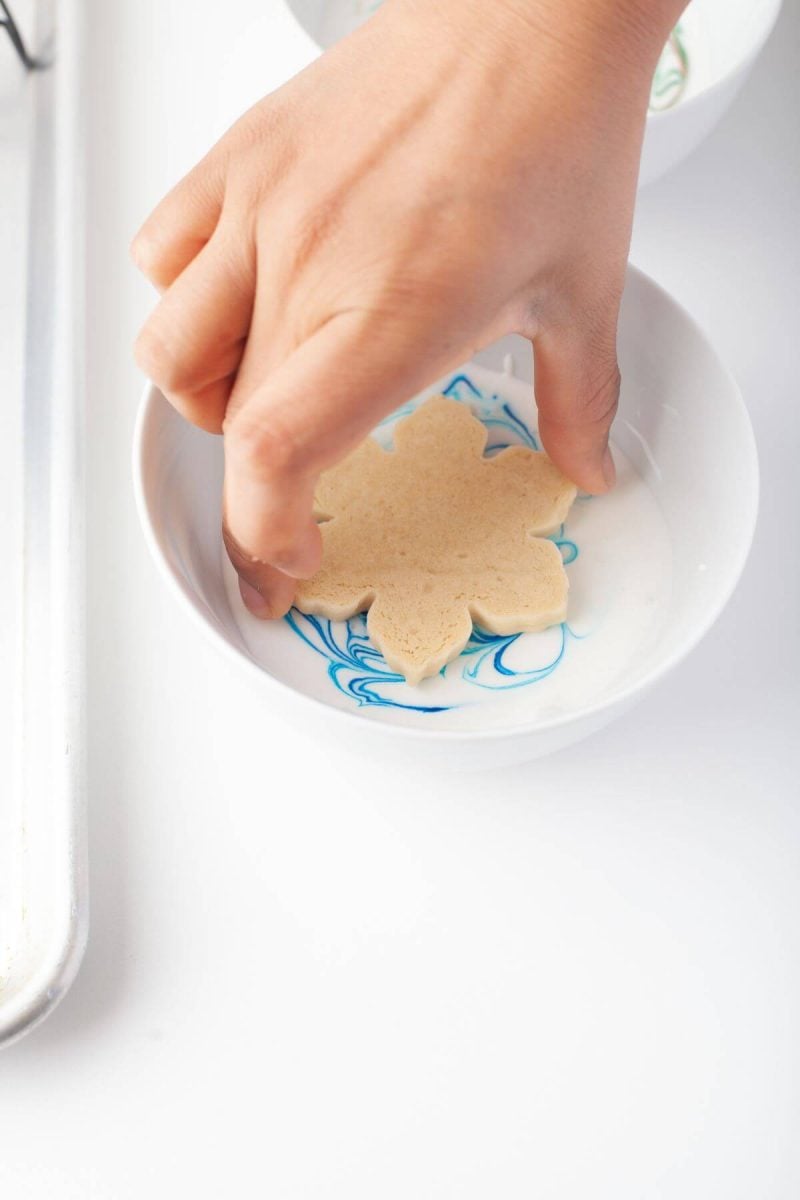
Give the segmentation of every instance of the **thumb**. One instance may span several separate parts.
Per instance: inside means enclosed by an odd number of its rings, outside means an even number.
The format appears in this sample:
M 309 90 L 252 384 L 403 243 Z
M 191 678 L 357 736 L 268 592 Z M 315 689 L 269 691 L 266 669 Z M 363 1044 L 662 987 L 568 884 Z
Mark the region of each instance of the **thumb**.
M 604 314 L 599 325 L 597 319 L 572 321 L 568 326 L 544 330 L 534 338 L 535 394 L 539 417 L 539 432 L 545 450 L 560 470 L 580 488 L 591 493 L 603 493 L 615 484 L 615 470 L 608 444 L 609 431 L 617 409 L 620 381 L 616 350 L 617 305 Z

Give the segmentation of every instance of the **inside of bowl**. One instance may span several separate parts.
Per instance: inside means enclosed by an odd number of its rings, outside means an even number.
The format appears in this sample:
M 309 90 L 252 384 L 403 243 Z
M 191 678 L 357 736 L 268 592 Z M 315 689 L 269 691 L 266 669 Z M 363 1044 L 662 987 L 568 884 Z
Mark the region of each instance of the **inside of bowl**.
M 222 442 L 187 426 L 156 393 L 148 409 L 141 440 L 142 476 L 147 519 L 159 553 L 190 604 L 225 642 L 296 692 L 369 719 L 439 729 L 516 728 L 576 715 L 637 690 L 684 652 L 712 622 L 736 580 L 750 541 L 756 504 L 756 466 L 751 430 L 735 386 L 692 321 L 653 283 L 632 270 L 627 285 L 620 324 L 619 351 L 624 383 L 613 435 L 621 483 L 609 497 L 577 501 L 559 537 L 572 590 L 566 626 L 497 643 L 480 635 L 443 675 L 412 689 L 385 669 L 371 651 L 362 617 L 348 622 L 318 622 L 293 612 L 286 621 L 259 623 L 244 610 L 222 548 L 220 533 Z M 530 347 L 519 339 L 504 339 L 443 385 L 490 424 L 490 446 L 536 437 Z
M 683 17 L 690 43 L 691 92 L 695 93 L 715 85 L 745 62 L 759 50 L 774 23 L 780 8 L 781 0 L 692 0 Z
M 643 671 L 655 669 L 660 661 L 679 655 L 714 619 L 735 583 L 750 545 L 757 506 L 757 462 L 751 426 L 736 386 L 695 323 L 660 289 L 639 273 L 630 271 L 623 301 L 618 343 L 623 388 L 612 438 L 631 458 L 659 504 L 667 524 L 673 548 L 669 616 L 660 636 L 640 665 Z
M 656 83 L 662 91 L 660 97 L 654 94 L 652 108 L 670 107 L 680 99 L 695 95 L 718 82 L 734 70 L 759 48 L 773 24 L 780 6 L 780 0 L 692 0 L 680 20 L 675 46 L 666 48 Z M 381 0 L 287 0 L 288 6 L 300 24 L 318 46 L 326 49 L 363 23 L 380 5 Z M 683 71 L 684 54 L 688 64 L 685 81 L 678 78 Z
M 192 608 L 221 636 L 244 654 L 248 653 L 231 611 L 220 561 L 221 500 L 223 475 L 222 439 L 205 434 L 184 421 L 159 393 L 153 390 L 152 401 L 145 412 L 140 442 L 141 492 L 149 534 L 155 544 L 155 552 Z

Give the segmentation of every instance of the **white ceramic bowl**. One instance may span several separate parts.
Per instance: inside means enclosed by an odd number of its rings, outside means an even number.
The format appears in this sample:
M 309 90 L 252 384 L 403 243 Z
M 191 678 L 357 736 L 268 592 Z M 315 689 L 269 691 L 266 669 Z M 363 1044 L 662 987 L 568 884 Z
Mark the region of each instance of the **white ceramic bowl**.
M 688 58 L 686 82 L 677 103 L 661 111 L 651 111 L 648 117 L 640 173 L 640 186 L 652 182 L 684 158 L 701 143 L 717 124 L 742 86 L 776 21 L 781 7 L 781 0 L 692 0 L 680 22 L 680 37 Z M 379 0 L 286 0 L 288 8 L 318 51 L 327 48 L 367 18 L 379 4 Z M 679 60 L 665 51 L 662 69 L 680 68 Z M 659 103 L 678 90 L 666 88 Z
M 578 500 L 560 538 L 571 584 L 569 625 L 515 639 L 478 639 L 444 674 L 413 689 L 392 676 L 370 648 L 357 618 L 349 623 L 324 623 L 290 613 L 290 621 L 257 622 L 242 607 L 219 538 L 222 442 L 185 424 L 153 386 L 147 389 L 138 420 L 134 456 L 136 494 L 145 535 L 153 556 L 187 611 L 257 688 L 265 706 L 311 728 L 316 736 L 350 737 L 362 749 L 469 766 L 493 766 L 532 758 L 575 742 L 618 716 L 689 652 L 717 618 L 740 574 L 752 539 L 757 507 L 757 460 L 750 422 L 736 385 L 690 317 L 656 283 L 630 267 L 618 333 L 623 389 L 613 437 L 621 481 L 609 497 Z M 528 345 L 516 339 L 503 339 L 466 369 L 482 398 L 462 379 L 451 388 L 489 422 L 492 444 L 528 439 L 536 424 L 527 368 L 517 369 L 517 379 L 500 373 L 511 348 L 520 362 L 530 360 Z M 378 432 L 391 438 L 391 420 Z

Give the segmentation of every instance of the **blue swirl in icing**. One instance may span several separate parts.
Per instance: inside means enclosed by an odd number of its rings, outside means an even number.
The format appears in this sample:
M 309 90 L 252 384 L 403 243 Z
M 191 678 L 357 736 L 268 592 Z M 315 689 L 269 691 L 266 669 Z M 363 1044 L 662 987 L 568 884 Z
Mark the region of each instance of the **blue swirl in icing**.
M 336 688 L 360 706 L 389 707 L 422 713 L 443 712 L 456 706 L 449 704 L 413 704 L 385 692 L 406 689 L 403 677 L 390 669 L 380 653 L 369 640 L 365 614 L 358 614 L 346 621 L 334 621 L 300 612 L 293 608 L 285 618 L 288 625 L 308 646 L 327 661 L 327 674 Z M 440 677 L 459 670 L 463 681 L 483 690 L 503 691 L 533 684 L 551 675 L 563 660 L 569 638 L 579 638 L 565 622 L 542 634 L 555 637 L 553 655 L 545 664 L 528 669 L 517 669 L 508 664 L 509 653 L 522 634 L 496 635 L 475 627 L 470 640 L 459 658 L 441 668 Z M 540 448 L 537 439 L 508 403 L 496 394 L 485 395 L 466 374 L 460 374 L 453 377 L 443 391 L 446 396 L 467 403 L 488 429 L 487 454 L 491 455 L 511 445 L 522 444 L 536 450 Z M 574 562 L 580 552 L 576 543 L 567 537 L 563 526 L 550 538 L 559 547 L 565 566 Z M 411 402 L 389 415 L 380 425 L 388 429 L 413 411 L 417 404 Z
M 444 711 L 453 706 L 409 704 L 383 695 L 375 689 L 389 685 L 404 685 L 404 678 L 390 669 L 381 655 L 368 639 L 365 614 L 358 614 L 344 622 L 336 622 L 316 616 L 302 613 L 293 607 L 285 618 L 290 627 L 313 649 L 328 661 L 327 673 L 337 689 L 361 705 L 392 707 L 427 713 Z
M 474 661 L 464 666 L 462 674 L 464 679 L 481 687 L 493 690 L 503 690 L 520 687 L 547 677 L 554 671 L 563 658 L 569 629 L 565 622 L 558 627 L 561 640 L 554 658 L 544 666 L 528 671 L 516 671 L 505 664 L 504 657 L 509 648 L 519 639 L 520 634 L 504 636 L 492 634 L 475 627 L 469 643 L 463 652 L 464 656 L 474 656 Z M 499 675 L 502 681 L 485 682 L 480 677 L 483 667 L 488 667 Z

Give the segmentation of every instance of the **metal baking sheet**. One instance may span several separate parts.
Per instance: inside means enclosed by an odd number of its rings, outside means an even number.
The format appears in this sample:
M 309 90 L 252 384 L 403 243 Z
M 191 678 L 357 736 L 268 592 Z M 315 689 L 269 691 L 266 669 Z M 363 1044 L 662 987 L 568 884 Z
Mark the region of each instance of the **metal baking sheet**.
M 88 929 L 83 731 L 84 526 L 82 384 L 82 148 L 81 93 L 82 3 L 78 0 L 11 0 L 10 7 L 33 54 L 47 60 L 44 68 L 26 73 L 4 31 L 0 30 L 0 512 L 0 551 L 3 569 L 0 606 L 0 1043 L 11 1041 L 44 1017 L 63 995 L 77 972 Z

